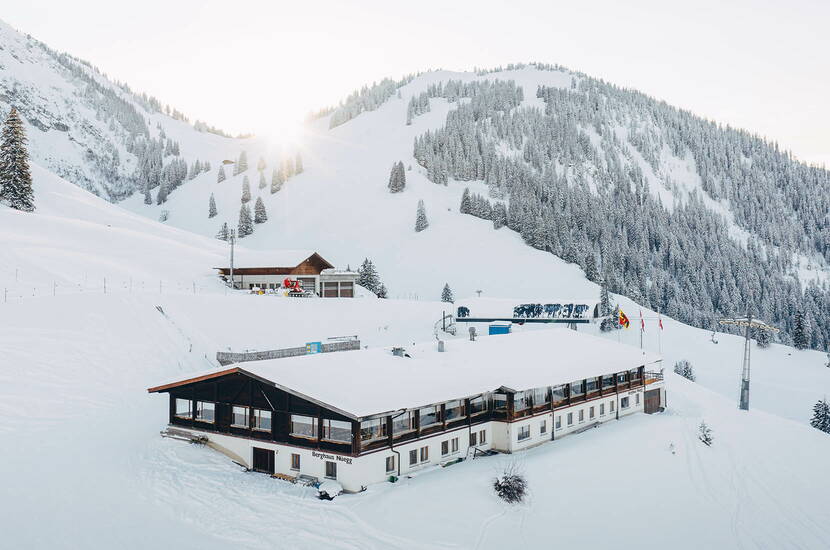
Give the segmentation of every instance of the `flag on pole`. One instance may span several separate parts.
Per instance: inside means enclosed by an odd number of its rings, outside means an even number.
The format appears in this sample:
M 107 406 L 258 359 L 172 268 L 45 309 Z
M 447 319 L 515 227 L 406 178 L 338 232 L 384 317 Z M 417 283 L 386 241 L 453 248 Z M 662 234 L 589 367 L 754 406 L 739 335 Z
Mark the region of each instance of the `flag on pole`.
M 621 309 L 618 309 L 618 320 L 619 324 L 625 327 L 626 329 L 630 327 L 630 321 L 629 319 Z
M 664 327 L 663 328 L 662 317 L 660 316 L 658 316 L 659 322 L 658 320 L 659 327 L 662 331 Z
M 642 332 L 644 332 L 645 325 L 644 324 L 644 319 L 642 314 L 642 310 L 640 310 L 641 329 Z

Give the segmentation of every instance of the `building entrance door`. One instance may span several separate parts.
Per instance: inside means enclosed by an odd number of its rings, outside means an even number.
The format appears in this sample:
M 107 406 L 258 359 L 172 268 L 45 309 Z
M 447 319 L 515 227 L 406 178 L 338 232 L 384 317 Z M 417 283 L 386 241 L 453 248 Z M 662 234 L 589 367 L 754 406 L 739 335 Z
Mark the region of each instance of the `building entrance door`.
M 254 447 L 253 448 L 253 469 L 259 472 L 271 474 L 275 474 L 275 452 L 272 450 Z

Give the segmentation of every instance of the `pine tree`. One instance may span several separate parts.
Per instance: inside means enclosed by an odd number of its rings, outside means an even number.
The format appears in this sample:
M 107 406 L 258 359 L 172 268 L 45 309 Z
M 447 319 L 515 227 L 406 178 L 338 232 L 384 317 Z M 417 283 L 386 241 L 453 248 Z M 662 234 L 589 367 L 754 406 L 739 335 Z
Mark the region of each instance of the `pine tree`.
M 258 188 L 260 189 L 264 189 L 267 185 L 267 183 L 263 172 L 259 172 L 259 181 Z
M 454 303 L 454 298 L 453 293 L 447 282 L 442 290 L 441 297 L 442 302 L 450 303 Z
M 149 185 L 145 183 L 144 190 L 144 204 L 147 205 L 151 205 L 153 202 L 150 192 Z
M 22 121 L 17 110 L 13 107 L 5 121 L 0 138 L 0 201 L 4 202 L 12 208 L 22 211 L 31 212 L 35 209 L 31 175 L 29 167 L 25 131 Z
M 401 160 L 393 165 L 388 182 L 388 187 L 391 193 L 396 193 L 401 192 L 404 190 L 406 182 L 404 165 Z
M 372 261 L 366 258 L 358 270 L 357 284 L 377 294 L 380 284 L 379 276 Z
M 217 210 L 216 205 L 215 198 L 213 193 L 211 193 L 209 200 L 209 218 L 214 218 L 217 214 Z
M 426 215 L 425 208 L 423 200 L 419 200 L 417 210 L 415 229 L 416 232 L 420 232 L 426 229 L 429 225 L 429 223 Z
M 276 168 L 272 172 L 271 185 L 270 190 L 272 195 L 281 189 L 283 183 L 282 172 Z
M 258 197 L 255 203 L 254 212 L 254 223 L 264 223 L 268 218 L 266 212 L 265 206 L 263 202 L 261 197 Z
M 608 289 L 607 279 L 603 277 L 600 283 L 600 316 L 607 316 L 610 312 L 610 299 Z
M 254 227 L 252 221 L 251 210 L 249 204 L 243 204 L 240 209 L 237 233 L 238 237 L 242 238 L 253 233 L 254 231 Z
M 384 284 L 382 282 L 379 286 L 376 294 L 378 298 L 382 299 L 386 299 L 388 297 L 387 294 L 387 290 Z
M 795 317 L 793 333 L 792 338 L 794 347 L 800 350 L 806 349 L 809 345 L 808 331 L 803 311 L 800 310 L 796 312 Z
M 771 345 L 772 336 L 770 332 L 765 330 L 757 330 L 755 335 L 756 343 L 759 348 L 767 348 Z
M 160 185 L 157 194 L 156 202 L 158 206 L 166 202 L 169 193 L 168 189 L 168 185 L 166 181 L 163 181 Z
M 694 382 L 696 378 L 694 374 L 693 368 L 690 362 L 686 360 L 681 360 L 676 362 L 674 366 L 674 372 L 687 379 Z
M 599 280 L 600 276 L 594 252 L 588 252 L 585 258 L 585 270 L 586 278 L 591 281 L 595 282 Z
M 250 202 L 251 198 L 250 186 L 246 176 L 245 180 L 243 181 L 242 190 L 241 202 L 244 204 Z
M 245 151 L 242 151 L 239 156 L 237 163 L 235 167 L 235 175 L 243 173 L 248 169 L 247 155 Z
M 217 183 L 220 183 L 226 180 L 226 175 L 224 169 L 224 165 L 220 165 L 217 176 Z
M 224 222 L 216 236 L 217 239 L 225 241 L 228 241 L 230 234 L 229 228 L 227 222 Z
M 471 200 L 469 188 L 465 188 L 462 194 L 462 196 L 459 211 L 463 214 L 470 214 L 472 205 L 471 204 Z
M 714 440 L 711 429 L 702 421 L 699 427 L 699 434 L 698 436 L 701 442 L 708 446 L 711 446 Z
M 830 406 L 826 399 L 819 400 L 813 407 L 813 413 L 814 413 L 810 422 L 811 426 L 826 433 L 830 433 Z
M 507 217 L 507 210 L 503 202 L 497 202 L 493 205 L 492 218 L 494 229 L 498 230 L 502 227 L 506 226 L 508 222 Z

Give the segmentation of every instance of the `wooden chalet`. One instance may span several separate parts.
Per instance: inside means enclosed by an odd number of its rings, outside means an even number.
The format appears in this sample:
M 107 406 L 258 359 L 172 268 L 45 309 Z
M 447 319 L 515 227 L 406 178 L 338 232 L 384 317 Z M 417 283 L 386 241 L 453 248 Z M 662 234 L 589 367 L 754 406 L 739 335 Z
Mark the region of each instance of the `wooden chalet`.
M 348 270 L 339 270 L 316 252 L 308 250 L 290 250 L 256 251 L 237 249 L 234 260 L 233 275 L 234 288 L 245 289 L 259 288 L 265 290 L 279 288 L 285 278 L 299 280 L 303 288 L 322 297 L 353 297 L 358 273 Z M 229 266 L 216 267 L 224 281 L 230 281 L 231 270 Z
M 639 412 L 656 413 L 666 405 L 659 356 L 605 339 L 585 335 L 566 329 L 527 330 L 511 335 L 484 337 L 476 341 L 450 341 L 442 353 L 432 343 L 408 348 L 404 357 L 383 348 L 243 363 L 150 388 L 149 393 L 169 393 L 169 425 L 208 439 L 211 445 L 256 471 L 291 477 L 336 479 L 347 490 L 357 491 L 371 483 L 494 451 L 512 453 Z

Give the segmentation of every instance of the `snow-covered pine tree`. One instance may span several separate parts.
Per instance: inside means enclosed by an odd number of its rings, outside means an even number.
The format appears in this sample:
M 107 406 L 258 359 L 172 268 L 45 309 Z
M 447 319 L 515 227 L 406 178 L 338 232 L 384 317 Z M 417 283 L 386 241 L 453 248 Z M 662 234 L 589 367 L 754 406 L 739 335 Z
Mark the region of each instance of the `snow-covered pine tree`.
M 589 251 L 586 255 L 585 260 L 585 270 L 586 278 L 592 282 L 596 282 L 600 280 L 600 274 L 597 266 L 596 257 L 593 251 Z
M 771 345 L 772 335 L 770 331 L 762 330 L 756 330 L 755 335 L 756 343 L 759 348 L 767 348 Z
M 262 172 L 266 167 L 266 163 L 263 157 L 260 157 L 257 164 L 257 171 Z
M 150 192 L 149 185 L 145 183 L 144 188 L 144 204 L 147 205 L 151 205 L 153 202 Z
M 376 294 L 378 298 L 382 299 L 386 299 L 388 297 L 388 293 L 386 288 L 384 284 L 380 283 Z
M 303 165 L 302 158 L 299 152 L 295 155 L 294 170 L 294 174 L 298 174 L 302 173 L 304 169 Z
M 800 350 L 806 349 L 809 345 L 808 331 L 804 314 L 802 310 L 798 310 L 795 315 L 793 333 L 792 338 L 794 347 Z
M 250 186 L 246 175 L 242 185 L 242 192 L 241 201 L 243 204 L 249 202 L 251 198 Z
M 274 168 L 272 172 L 271 184 L 270 189 L 272 195 L 277 192 L 281 189 L 283 182 L 282 176 L 282 172 L 278 169 Z
M 492 215 L 493 227 L 497 230 L 507 225 L 507 209 L 503 202 L 495 202 L 493 206 Z
M 218 212 L 217 211 L 216 205 L 215 198 L 213 193 L 211 193 L 209 200 L 209 218 L 212 218 L 216 216 Z
M 707 446 L 711 446 L 714 440 L 712 433 L 712 430 L 708 427 L 704 421 L 702 421 L 699 427 L 699 432 L 698 436 L 701 441 Z
M 245 151 L 242 151 L 239 156 L 237 162 L 235 166 L 235 175 L 243 173 L 248 170 L 248 166 L 247 155 Z
M 166 181 L 162 181 L 162 182 L 159 186 L 157 194 L 156 201 L 157 205 L 160 205 L 166 202 L 169 192 L 168 188 L 168 184 Z
M 35 209 L 31 175 L 29 167 L 25 131 L 22 121 L 17 110 L 13 107 L 6 119 L 0 135 L 0 199 L 12 208 L 22 211 L 31 212 Z
M 690 362 L 686 360 L 681 360 L 676 362 L 674 366 L 674 372 L 687 379 L 694 382 L 696 378 L 694 374 L 693 368 Z
M 468 187 L 463 190 L 459 211 L 459 212 L 463 214 L 470 214 L 472 206 L 471 201 L 470 191 Z
M 254 223 L 264 223 L 268 219 L 264 203 L 261 197 L 258 197 L 255 203 L 254 212 Z
M 810 422 L 811 426 L 826 433 L 830 433 L 830 406 L 826 399 L 819 400 L 813 407 L 813 415 Z
M 423 200 L 419 200 L 417 208 L 416 220 L 415 227 L 415 232 L 420 232 L 426 229 L 429 225 L 429 223 L 426 215 L 425 208 Z
M 610 298 L 608 290 L 607 278 L 603 277 L 600 283 L 600 316 L 604 316 L 610 314 Z
M 373 263 L 370 259 L 365 258 L 358 271 L 357 284 L 377 294 L 380 284 L 379 276 Z
M 230 234 L 229 228 L 227 222 L 224 222 L 216 236 L 217 239 L 225 241 L 228 241 Z
M 402 161 L 393 164 L 390 174 L 388 185 L 388 187 L 391 193 L 396 193 L 401 192 L 404 190 L 406 182 L 405 171 Z
M 260 189 L 264 189 L 267 185 L 267 183 L 263 172 L 259 172 L 259 181 L 258 188 Z
M 446 282 L 441 294 L 441 301 L 448 303 L 454 303 L 454 296 L 452 290 Z
M 220 165 L 217 176 L 217 183 L 221 183 L 226 180 L 226 175 L 224 169 L 224 165 Z
M 238 237 L 242 238 L 253 233 L 254 231 L 252 220 L 250 205 L 246 203 L 241 205 L 238 224 L 237 233 Z

